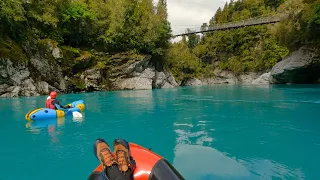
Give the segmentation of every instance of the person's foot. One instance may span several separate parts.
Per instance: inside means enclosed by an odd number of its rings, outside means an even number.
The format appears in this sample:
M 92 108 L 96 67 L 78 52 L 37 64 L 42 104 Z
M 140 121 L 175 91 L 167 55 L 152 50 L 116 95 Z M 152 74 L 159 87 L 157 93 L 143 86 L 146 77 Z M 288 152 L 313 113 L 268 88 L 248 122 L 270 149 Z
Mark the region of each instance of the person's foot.
M 129 143 L 123 139 L 119 138 L 121 139 L 115 139 L 113 142 L 114 152 L 116 157 L 116 161 L 118 164 L 119 170 L 123 171 L 121 172 L 126 172 L 128 169 L 129 167 L 133 172 L 135 168 L 135 161 L 132 159 L 130 151 Z
M 113 165 L 113 164 L 117 164 L 117 163 L 114 158 L 112 154 L 109 146 L 104 139 L 100 139 L 100 138 L 96 140 L 94 144 L 94 153 L 97 158 L 104 167 L 109 167 Z

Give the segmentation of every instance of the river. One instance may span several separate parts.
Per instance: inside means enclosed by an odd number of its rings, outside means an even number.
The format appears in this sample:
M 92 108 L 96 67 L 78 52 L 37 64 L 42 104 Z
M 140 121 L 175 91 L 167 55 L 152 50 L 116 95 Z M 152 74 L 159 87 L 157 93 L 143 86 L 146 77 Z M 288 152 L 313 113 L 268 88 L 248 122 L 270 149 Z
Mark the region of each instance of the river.
M 162 89 L 150 91 L 123 91 L 71 94 L 58 96 L 59 101 L 64 104 L 81 99 L 85 101 L 86 108 L 83 114 L 83 119 L 77 121 L 71 117 L 57 120 L 49 120 L 42 123 L 29 123 L 23 118 L 29 110 L 44 106 L 46 96 L 0 99 L 0 140 L 1 144 L 0 153 L 0 180 L 25 179 L 39 180 L 74 179 L 86 179 L 91 172 L 99 163 L 93 154 L 92 149 L 93 142 L 97 138 L 104 138 L 111 144 L 113 139 L 121 137 L 150 149 L 166 158 L 187 179 L 201 180 L 214 179 L 319 179 L 318 166 L 320 159 L 320 86 L 312 85 L 269 86 L 237 85 L 215 85 L 217 86 L 190 87 L 171 89 Z

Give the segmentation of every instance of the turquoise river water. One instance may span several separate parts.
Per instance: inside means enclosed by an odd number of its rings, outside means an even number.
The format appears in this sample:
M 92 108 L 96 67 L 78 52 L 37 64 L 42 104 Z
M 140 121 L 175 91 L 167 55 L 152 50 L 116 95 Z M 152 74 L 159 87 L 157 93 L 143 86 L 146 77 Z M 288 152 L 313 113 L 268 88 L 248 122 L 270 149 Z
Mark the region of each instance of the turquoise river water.
M 320 86 L 256 86 L 216 85 L 218 86 L 194 87 L 147 91 L 121 91 L 59 95 L 60 102 L 64 104 L 81 99 L 85 101 L 86 106 L 83 119 L 77 121 L 71 117 L 57 120 L 49 120 L 42 123 L 28 123 L 24 116 L 30 110 L 44 106 L 46 96 L 23 98 L 0 99 L 0 180 L 11 180 L 22 179 L 43 180 L 86 179 L 91 172 L 99 163 L 92 153 L 92 146 L 95 139 L 101 137 L 111 143 L 114 138 L 121 137 L 151 149 L 166 158 L 187 180 L 228 179 L 320 179 L 319 171 L 320 153 Z

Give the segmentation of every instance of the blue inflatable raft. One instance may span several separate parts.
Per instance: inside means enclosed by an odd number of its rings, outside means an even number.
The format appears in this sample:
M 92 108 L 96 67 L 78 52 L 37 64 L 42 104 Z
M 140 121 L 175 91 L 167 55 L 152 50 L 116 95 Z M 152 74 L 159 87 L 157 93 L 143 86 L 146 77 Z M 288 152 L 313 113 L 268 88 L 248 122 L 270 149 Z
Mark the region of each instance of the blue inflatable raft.
M 76 112 L 81 112 L 83 111 L 85 107 L 84 102 L 83 100 L 80 100 L 73 102 L 71 104 L 67 104 L 72 107 L 67 110 L 62 110 L 64 109 L 59 110 L 55 110 L 47 108 L 39 108 L 31 111 L 27 113 L 25 117 L 27 121 L 28 120 L 37 121 L 37 120 L 48 119 L 58 118 L 72 115 L 72 112 L 78 111 Z

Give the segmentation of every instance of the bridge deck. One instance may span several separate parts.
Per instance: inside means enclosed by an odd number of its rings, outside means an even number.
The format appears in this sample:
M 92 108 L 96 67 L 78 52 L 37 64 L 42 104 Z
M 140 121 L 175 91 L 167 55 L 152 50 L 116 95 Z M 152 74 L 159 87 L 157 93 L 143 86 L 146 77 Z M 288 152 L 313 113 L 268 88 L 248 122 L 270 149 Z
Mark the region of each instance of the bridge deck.
M 214 31 L 218 31 L 222 30 L 239 28 L 247 26 L 252 26 L 259 25 L 276 23 L 281 21 L 285 16 L 280 16 L 276 17 L 267 17 L 251 19 L 241 21 L 237 22 L 228 23 L 212 26 L 207 27 L 205 30 L 198 30 L 190 32 L 183 33 L 174 35 L 171 37 L 175 37 L 193 34 L 202 33 Z

